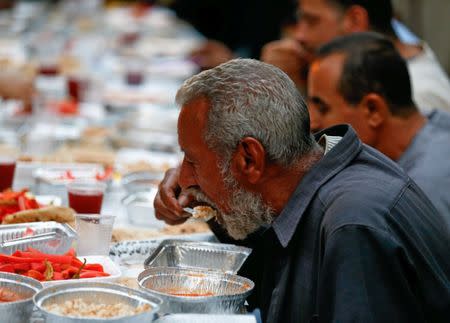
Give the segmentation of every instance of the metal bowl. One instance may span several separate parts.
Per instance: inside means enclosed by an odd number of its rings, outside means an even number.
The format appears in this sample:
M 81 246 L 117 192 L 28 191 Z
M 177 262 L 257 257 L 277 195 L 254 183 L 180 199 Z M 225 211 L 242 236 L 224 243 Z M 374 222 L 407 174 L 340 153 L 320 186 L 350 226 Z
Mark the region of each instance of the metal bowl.
M 74 322 L 84 323 L 87 322 L 113 322 L 117 323 L 134 322 L 150 322 L 155 319 L 155 315 L 161 304 L 160 299 L 147 293 L 122 286 L 108 283 L 88 282 L 90 283 L 68 283 L 47 288 L 38 293 L 34 297 L 34 303 L 45 317 L 46 323 L 59 322 L 57 323 Z M 126 316 L 111 318 L 103 318 L 81 317 L 64 316 L 47 311 L 44 307 L 51 304 L 62 304 L 66 301 L 75 299 L 80 298 L 87 302 L 106 304 L 116 304 L 120 302 L 126 304 L 136 307 L 140 305 L 147 304 L 151 305 L 151 310 L 135 315 Z
M 236 274 L 252 251 L 250 248 L 243 247 L 230 244 L 168 239 L 161 242 L 161 243 L 144 262 L 144 268 L 155 267 L 170 267 L 193 268 L 200 268 L 219 271 L 231 274 Z
M 0 272 L 0 288 L 7 288 L 12 290 L 17 293 L 26 297 L 25 299 L 13 302 L 1 302 L 0 304 L 1 322 L 16 323 L 28 322 L 31 316 L 33 309 L 33 295 L 43 288 L 40 282 L 34 279 L 20 275 Z
M 157 296 L 163 300 L 160 312 L 165 313 L 209 313 L 213 314 L 228 313 L 241 313 L 245 310 L 244 305 L 245 300 L 251 293 L 254 287 L 254 283 L 250 280 L 241 276 L 202 269 L 189 269 L 165 267 L 155 267 L 144 270 L 138 277 L 139 286 L 143 289 Z M 175 294 L 191 294 L 190 296 L 180 296 Z M 206 296 L 193 296 L 192 294 L 200 295 Z

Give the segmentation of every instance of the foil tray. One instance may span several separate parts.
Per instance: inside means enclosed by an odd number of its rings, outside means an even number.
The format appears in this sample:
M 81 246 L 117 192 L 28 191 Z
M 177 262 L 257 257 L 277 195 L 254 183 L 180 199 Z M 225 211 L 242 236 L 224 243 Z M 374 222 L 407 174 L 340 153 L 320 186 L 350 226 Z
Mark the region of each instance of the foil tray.
M 219 323 L 231 323 L 229 322 L 238 323 L 257 323 L 255 316 L 251 315 L 231 315 L 223 314 L 219 315 L 211 314 L 172 314 L 170 315 L 163 316 L 156 320 L 155 323 L 212 323 L 210 322 Z
M 77 235 L 73 229 L 67 224 L 50 221 L 48 222 L 37 222 L 17 224 L 3 225 L 0 226 L 0 243 L 10 240 L 25 237 L 27 232 L 31 229 L 35 235 L 46 233 L 54 232 L 55 234 L 52 238 L 43 240 L 37 239 L 36 240 L 30 239 L 25 243 L 17 244 L 10 246 L 0 247 L 0 253 L 7 254 L 11 254 L 17 250 L 25 250 L 29 247 L 37 249 L 45 253 L 58 254 L 62 254 L 66 252 L 71 248 L 72 244 L 77 237 Z
M 228 244 L 204 242 L 198 242 L 182 240 L 164 240 L 149 258 L 144 261 L 144 268 L 157 267 L 201 268 L 220 271 L 232 274 L 236 274 L 251 252 L 251 249 L 234 245 Z
M 161 242 L 160 240 L 135 240 L 131 241 L 124 241 L 113 244 L 110 248 L 109 257 L 115 262 L 121 264 L 143 264 L 146 259 L 157 249 Z
M 99 322 L 131 323 L 136 322 L 150 322 L 154 320 L 157 312 L 161 303 L 160 299 L 147 293 L 114 284 L 93 282 L 95 283 L 71 283 L 45 288 L 34 296 L 34 303 L 41 313 L 47 323 Z M 149 304 L 152 310 L 135 315 L 123 317 L 109 318 L 85 318 L 64 316 L 52 313 L 44 309 L 45 305 L 54 303 L 61 304 L 68 300 L 76 298 L 81 298 L 87 302 L 93 302 L 105 304 L 115 304 L 119 302 L 136 307 L 143 304 Z
M 1 302 L 0 304 L 1 322 L 18 323 L 28 322 L 32 314 L 33 308 L 33 295 L 38 291 L 42 289 L 42 285 L 36 280 L 25 276 L 8 273 L 0 273 L 0 288 L 7 288 L 26 297 L 25 299 L 13 302 Z
M 254 287 L 254 283 L 250 280 L 241 276 L 202 269 L 186 268 L 155 267 L 144 270 L 138 277 L 138 281 L 140 288 L 162 299 L 163 302 L 160 309 L 160 313 L 194 313 L 217 314 L 240 314 L 245 313 L 245 308 L 244 304 L 246 299 L 251 293 Z

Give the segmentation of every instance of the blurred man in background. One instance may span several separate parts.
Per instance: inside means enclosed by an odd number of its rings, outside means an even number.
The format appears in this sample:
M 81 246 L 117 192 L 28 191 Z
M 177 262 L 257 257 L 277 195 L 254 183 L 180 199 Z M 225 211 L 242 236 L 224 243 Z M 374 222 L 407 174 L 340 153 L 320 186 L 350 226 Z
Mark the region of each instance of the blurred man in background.
M 384 34 L 392 40 L 400 54 L 407 62 L 412 84 L 414 101 L 421 111 L 429 111 L 436 108 L 450 110 L 450 81 L 427 44 L 409 44 L 401 42 L 397 37 L 392 26 L 393 11 L 391 0 L 298 0 L 298 21 L 296 31 L 293 39 L 285 39 L 268 44 L 263 50 L 261 60 L 279 67 L 291 77 L 300 89 L 305 89 L 308 68 L 318 48 L 338 36 L 346 34 L 371 30 Z
M 337 38 L 316 51 L 315 59 L 310 68 L 308 78 L 308 106 L 310 114 L 312 131 L 318 131 L 337 124 L 348 123 L 352 125 L 363 142 L 377 149 L 398 163 L 416 182 L 430 198 L 438 210 L 450 220 L 450 162 L 450 114 L 444 111 L 434 110 L 426 117 L 420 113 L 412 98 L 410 81 L 406 62 L 398 53 L 392 42 L 387 38 L 375 33 L 359 33 Z
M 259 58 L 261 49 L 266 43 L 280 38 L 283 25 L 295 23 L 295 0 L 190 0 L 172 0 L 169 6 L 181 18 L 189 22 L 201 33 L 209 39 L 192 53 L 193 60 L 202 68 L 211 68 L 227 61 L 235 57 Z

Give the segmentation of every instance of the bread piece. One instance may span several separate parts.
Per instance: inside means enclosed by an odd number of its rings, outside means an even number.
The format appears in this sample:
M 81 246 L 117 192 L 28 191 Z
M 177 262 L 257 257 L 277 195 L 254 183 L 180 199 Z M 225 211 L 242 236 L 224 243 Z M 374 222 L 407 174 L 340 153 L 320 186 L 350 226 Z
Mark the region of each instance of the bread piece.
M 216 210 L 215 210 L 209 206 L 201 205 L 202 206 L 197 206 L 192 209 L 194 209 L 193 218 L 200 219 L 207 221 L 214 217 L 216 217 L 217 213 Z
M 44 208 L 29 210 L 22 211 L 7 215 L 3 218 L 2 224 L 11 224 L 33 222 L 38 222 L 55 221 L 61 223 L 65 223 L 74 221 L 75 211 L 68 207 L 56 206 L 44 207 Z

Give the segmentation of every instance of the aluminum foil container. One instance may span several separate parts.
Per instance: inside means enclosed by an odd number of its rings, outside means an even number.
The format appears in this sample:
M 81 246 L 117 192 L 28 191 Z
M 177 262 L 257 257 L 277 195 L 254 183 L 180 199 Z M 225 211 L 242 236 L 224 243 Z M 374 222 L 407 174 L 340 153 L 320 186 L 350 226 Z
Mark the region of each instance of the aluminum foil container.
M 43 288 L 40 282 L 34 279 L 20 275 L 0 272 L 0 288 L 7 288 L 17 293 L 26 297 L 25 299 L 13 302 L 0 302 L 0 313 L 2 322 L 15 323 L 19 323 L 28 322 L 32 314 L 34 305 L 33 302 L 33 295 Z
M 72 244 L 77 237 L 76 233 L 69 225 L 56 222 L 50 221 L 48 222 L 37 222 L 16 224 L 4 225 L 0 225 L 0 253 L 11 254 L 17 250 L 25 250 L 29 247 L 32 247 L 45 253 L 58 254 L 62 254 L 66 252 L 71 248 Z M 28 242 L 14 245 L 1 247 L 3 242 L 13 239 L 21 238 L 31 229 L 35 235 L 52 232 L 56 234 L 49 239 L 35 240 L 29 240 Z
M 154 320 L 157 312 L 161 303 L 160 299 L 147 293 L 122 286 L 108 283 L 69 283 L 47 288 L 38 293 L 34 297 L 34 303 L 43 315 L 46 323 L 72 323 L 77 322 L 81 323 L 90 322 L 112 322 L 116 323 L 135 322 L 150 322 Z M 84 318 L 58 315 L 50 312 L 44 308 L 50 304 L 62 304 L 68 300 L 80 298 L 87 302 L 106 304 L 112 304 L 123 303 L 135 307 L 145 304 L 151 305 L 151 310 L 135 315 L 113 318 Z
M 168 267 L 191 268 L 200 268 L 212 270 L 216 270 L 232 274 L 236 274 L 251 252 L 251 249 L 229 244 L 190 241 L 182 240 L 164 240 L 149 258 L 145 260 L 144 264 L 145 268 L 154 267 Z
M 149 255 L 153 253 L 160 244 L 160 240 L 136 240 L 132 241 L 124 241 L 113 244 L 110 249 L 109 257 L 115 262 L 121 264 L 138 264 L 138 263 L 142 265 Z
M 212 323 L 210 322 L 219 323 L 257 323 L 255 316 L 251 315 L 238 315 L 222 314 L 218 315 L 212 314 L 173 314 L 169 315 L 163 316 L 156 320 L 155 323 Z
M 251 293 L 254 287 L 254 283 L 250 280 L 241 276 L 200 269 L 190 269 L 163 267 L 157 267 L 144 270 L 138 277 L 139 286 L 143 289 L 157 296 L 163 300 L 160 311 L 162 313 L 208 313 L 212 314 L 231 313 L 240 313 L 245 312 L 244 302 Z

